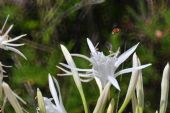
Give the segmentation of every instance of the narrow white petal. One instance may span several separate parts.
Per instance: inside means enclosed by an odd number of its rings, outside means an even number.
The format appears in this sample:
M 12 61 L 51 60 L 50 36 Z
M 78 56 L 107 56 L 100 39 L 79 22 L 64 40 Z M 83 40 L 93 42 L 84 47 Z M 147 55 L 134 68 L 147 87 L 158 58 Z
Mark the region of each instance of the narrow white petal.
M 9 33 L 13 26 L 13 24 L 12 24 L 5 33 L 4 36 L 5 36 Z
M 26 60 L 28 59 L 24 56 L 25 55 L 18 50 L 12 47 L 7 46 L 3 49 L 12 51 L 18 54 L 24 58 Z
M 56 66 L 56 67 L 66 73 L 71 74 L 71 72 L 59 66 Z
M 23 44 L 18 44 L 6 43 L 7 42 L 3 43 L 5 42 L 1 43 L 7 46 L 12 46 L 17 47 L 25 45 L 22 43 Z
M 139 44 L 139 43 L 129 49 L 119 56 L 117 61 L 115 62 L 115 66 L 118 67 L 119 67 L 119 65 L 123 63 L 136 49 Z
M 100 79 L 96 77 L 95 78 L 96 82 L 98 86 L 100 93 L 101 95 L 103 88 L 103 87 Z
M 59 85 L 57 80 L 53 77 L 53 79 L 57 87 L 57 89 L 59 96 L 59 101 L 62 102 L 60 89 Z
M 90 40 L 90 39 L 87 38 L 87 43 L 91 52 L 92 53 L 96 53 L 96 50 L 94 46 Z
M 62 74 L 57 74 L 57 76 L 71 76 L 73 74 L 69 73 L 66 73 Z
M 84 55 L 78 54 L 71 54 L 71 56 L 74 56 L 82 58 L 88 60 L 90 63 L 91 61 L 91 59 Z
M 52 79 L 51 75 L 50 74 L 48 75 L 49 87 L 50 91 L 53 98 L 57 107 L 59 106 L 59 102 L 58 95 L 56 91 L 55 86 Z
M 1 71 L 0 69 L 1 72 L 6 73 L 6 71 L 2 69 Z
M 3 29 L 4 29 L 9 17 L 9 15 L 8 15 L 5 21 L 1 30 L 3 33 Z
M 141 66 L 135 67 L 124 69 L 118 72 L 114 75 L 115 77 L 115 78 L 120 75 L 122 74 L 129 73 L 133 71 L 139 70 L 147 67 L 151 65 L 152 64 L 146 64 Z
M 120 91 L 120 87 L 117 80 L 113 77 L 112 76 L 108 76 L 108 79 L 114 87 Z
M 84 82 L 89 82 L 93 80 L 93 78 L 88 78 L 84 79 L 80 78 L 81 81 Z
M 64 74 L 56 74 L 59 76 L 69 76 L 74 74 L 70 71 L 68 71 L 63 68 L 59 66 L 56 67 L 58 68 L 65 72 Z M 83 73 L 79 73 L 79 76 L 82 77 L 93 77 L 93 76 L 90 72 L 89 74 Z
M 79 72 L 79 76 L 85 78 L 89 78 L 89 77 L 93 78 L 93 75 L 91 74 L 80 74 Z M 74 74 L 71 73 L 66 73 L 62 74 L 56 74 L 59 76 L 70 76 Z
M 9 42 L 7 43 L 15 41 L 27 35 L 25 34 L 18 36 L 12 39 L 6 41 L 4 42 Z
M 92 72 L 92 69 L 83 69 L 72 67 L 69 65 L 62 63 L 58 63 L 61 65 L 69 69 L 73 69 L 77 71 L 83 71 Z
M 87 74 L 79 73 L 80 78 L 81 77 L 88 78 L 94 78 L 93 74 Z
M 7 83 L 3 82 L 2 85 L 2 87 L 4 91 L 4 93 L 8 100 L 15 110 L 16 113 L 23 113 L 22 107 L 20 105 L 17 99 L 13 93 L 13 92 Z
M 57 80 L 53 77 L 55 84 L 56 84 L 59 96 L 60 108 L 61 106 L 62 113 L 66 113 L 66 111 L 63 104 L 61 96 L 60 88 Z

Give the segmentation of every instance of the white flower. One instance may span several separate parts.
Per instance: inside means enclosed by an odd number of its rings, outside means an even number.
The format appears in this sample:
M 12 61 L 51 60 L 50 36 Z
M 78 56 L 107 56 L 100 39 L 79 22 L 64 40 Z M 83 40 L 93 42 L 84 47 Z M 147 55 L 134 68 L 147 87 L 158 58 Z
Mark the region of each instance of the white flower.
M 56 105 L 51 102 L 53 99 L 50 99 L 46 97 L 44 97 L 44 101 L 46 112 L 47 113 L 62 113 L 64 112 L 60 112 L 57 108 Z
M 25 60 L 26 58 L 23 53 L 22 53 L 17 49 L 13 47 L 23 46 L 25 44 L 21 43 L 23 44 L 15 44 L 10 42 L 13 42 L 27 35 L 25 34 L 21 35 L 16 37 L 12 39 L 10 38 L 8 34 L 12 28 L 13 26 L 12 24 L 4 34 L 3 32 L 4 28 L 7 22 L 9 16 L 8 15 L 3 26 L 1 30 L 0 31 L 0 48 L 5 50 L 9 50 L 14 52 L 18 54 L 24 58 Z
M 107 56 L 104 55 L 103 52 L 101 52 L 97 51 L 91 41 L 87 38 L 87 42 L 90 50 L 91 52 L 91 57 L 89 58 L 83 55 L 79 54 L 72 54 L 72 56 L 80 57 L 85 59 L 89 61 L 92 65 L 92 69 L 84 69 L 76 68 L 77 71 L 79 71 L 79 74 L 81 78 L 85 78 L 86 79 L 81 79 L 81 81 L 86 82 L 92 80 L 94 77 L 96 81 L 100 91 L 101 92 L 106 84 L 109 82 L 116 88 L 119 90 L 120 90 L 120 88 L 117 79 L 116 81 L 116 77 L 117 77 L 122 74 L 131 72 L 137 70 L 139 70 L 151 65 L 152 64 L 141 65 L 143 66 L 134 67 L 126 69 L 120 70 L 122 71 L 116 72 L 116 71 L 121 64 L 135 51 L 139 43 L 129 49 L 119 56 L 118 55 L 119 51 L 115 54 L 111 54 Z M 65 75 L 72 75 L 71 71 L 69 71 L 59 66 L 57 66 L 57 67 L 65 72 L 65 74 L 57 74 L 62 76 Z M 66 64 L 62 63 L 60 63 L 60 65 L 68 69 L 74 68 Z
M 0 104 L 2 104 L 1 109 L 3 112 L 7 101 L 8 99 L 8 101 L 12 106 L 15 110 L 16 113 L 23 113 L 23 110 L 21 106 L 18 101 L 19 99 L 22 103 L 26 104 L 26 102 L 14 92 L 12 90 L 8 84 L 4 81 L 3 80 L 4 74 L 2 74 L 6 72 L 3 70 L 3 67 L 10 67 L 12 66 L 7 66 L 3 65 L 0 61 L 0 100 L 3 100 L 3 103 Z
M 48 78 L 49 82 L 49 87 L 51 94 L 53 98 L 51 99 L 50 99 L 46 97 L 44 97 L 44 101 L 46 112 L 47 113 L 67 113 L 63 105 L 61 96 L 60 91 L 60 89 L 58 83 L 56 79 L 55 78 L 53 83 L 53 80 L 50 74 L 49 74 Z M 55 88 L 54 81 L 57 87 L 58 93 Z M 54 100 L 54 103 L 50 101 Z

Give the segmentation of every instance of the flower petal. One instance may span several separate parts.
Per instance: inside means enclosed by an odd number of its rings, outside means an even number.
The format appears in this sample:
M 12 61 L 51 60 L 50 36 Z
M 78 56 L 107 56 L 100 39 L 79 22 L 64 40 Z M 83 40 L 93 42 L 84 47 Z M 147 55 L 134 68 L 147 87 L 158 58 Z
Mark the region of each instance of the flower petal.
M 48 75 L 49 87 L 50 91 L 53 98 L 55 102 L 56 106 L 60 106 L 59 103 L 58 95 L 55 88 L 51 75 L 50 74 Z
M 61 65 L 69 69 L 73 69 L 77 71 L 83 71 L 88 72 L 92 72 L 92 69 L 83 69 L 72 67 L 69 65 L 62 63 L 58 63 Z
M 14 52 L 18 54 L 24 58 L 26 60 L 28 59 L 24 56 L 25 55 L 18 50 L 12 47 L 6 46 L 6 47 L 2 49 L 7 50 L 9 50 Z
M 3 42 L 9 42 L 7 43 L 15 41 L 27 35 L 25 34 L 18 36 L 12 39 L 10 39 L 6 41 Z
M 120 87 L 117 80 L 113 77 L 112 76 L 108 76 L 108 79 L 114 87 L 120 91 Z
M 127 73 L 138 70 L 145 68 L 151 65 L 152 64 L 146 64 L 141 66 L 135 67 L 124 69 L 118 72 L 114 75 L 115 77 L 115 78 L 120 75 L 123 74 Z
M 93 53 L 96 53 L 96 50 L 94 46 L 91 41 L 87 38 L 87 42 L 90 50 L 92 54 Z
M 13 23 L 8 29 L 3 36 L 5 36 L 9 33 L 13 26 Z
M 139 43 L 135 45 L 122 54 L 120 55 L 115 63 L 115 67 L 119 67 L 119 65 L 123 63 L 136 49 L 139 44 Z
M 61 109 L 62 109 L 63 113 L 66 113 L 66 111 L 63 104 L 61 96 L 60 88 L 57 80 L 53 77 L 55 84 L 56 84 L 59 96 L 59 100 Z
M 25 45 L 23 43 L 19 44 L 15 44 L 3 42 L 1 43 L 7 46 L 11 46 L 16 47 Z
M 56 67 L 65 72 L 64 74 L 56 74 L 59 76 L 69 76 L 74 74 L 72 72 L 65 69 L 59 66 Z M 91 73 L 79 73 L 80 78 L 81 77 L 88 78 L 89 77 L 93 78 L 93 74 Z
M 16 113 L 23 113 L 22 107 L 20 105 L 18 101 L 13 93 L 13 92 L 7 83 L 3 82 L 2 85 L 2 86 L 4 90 L 5 95 L 10 103 L 13 107 L 15 109 Z
M 80 78 L 81 82 L 89 82 L 93 80 L 93 78 L 86 78 L 84 79 Z
M 71 72 L 59 66 L 56 66 L 57 68 L 61 70 L 67 74 L 73 74 Z M 58 74 L 57 73 L 57 75 L 58 75 Z
M 71 56 L 74 56 L 82 58 L 88 60 L 90 63 L 91 61 L 91 59 L 84 55 L 78 54 L 71 54 Z
M 3 32 L 3 28 L 4 29 L 9 17 L 9 14 L 6 18 L 6 19 L 1 30 L 1 32 Z

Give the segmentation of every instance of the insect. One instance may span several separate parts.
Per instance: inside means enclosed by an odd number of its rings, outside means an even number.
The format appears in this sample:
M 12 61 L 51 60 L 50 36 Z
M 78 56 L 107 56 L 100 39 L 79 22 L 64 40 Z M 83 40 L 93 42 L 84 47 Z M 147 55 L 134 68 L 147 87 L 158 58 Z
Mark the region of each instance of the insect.
M 122 30 L 120 28 L 115 25 L 114 26 L 112 32 L 112 34 L 118 33 Z

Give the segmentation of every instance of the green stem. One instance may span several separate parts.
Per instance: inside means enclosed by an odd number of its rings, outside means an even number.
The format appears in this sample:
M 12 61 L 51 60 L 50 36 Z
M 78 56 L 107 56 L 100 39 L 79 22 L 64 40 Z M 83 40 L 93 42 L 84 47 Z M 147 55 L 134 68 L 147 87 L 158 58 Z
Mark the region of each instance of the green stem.
M 85 96 L 83 90 L 82 86 L 81 85 L 78 89 L 80 93 L 81 98 L 82 100 L 85 113 L 88 113 L 88 108 Z

